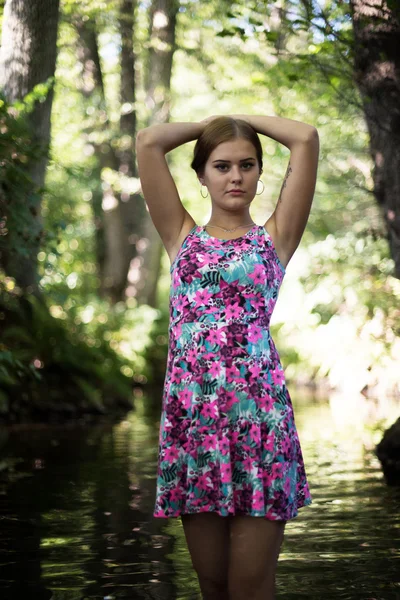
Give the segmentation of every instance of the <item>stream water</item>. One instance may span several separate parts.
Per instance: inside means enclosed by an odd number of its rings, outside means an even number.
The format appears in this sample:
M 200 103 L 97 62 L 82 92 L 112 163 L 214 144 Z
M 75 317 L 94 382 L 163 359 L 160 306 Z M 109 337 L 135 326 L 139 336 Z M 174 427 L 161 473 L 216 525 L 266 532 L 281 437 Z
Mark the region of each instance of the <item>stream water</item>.
M 52 426 L 48 425 L 3 426 L 0 431 L 0 599 L 5 600 L 54 600 L 113 599 L 198 600 L 200 596 L 196 575 L 192 567 L 180 519 L 153 519 L 158 442 L 159 415 L 145 409 L 149 404 L 143 396 L 137 400 L 137 409 L 117 424 Z M 278 600 L 327 599 L 400 600 L 400 489 L 386 485 L 374 448 L 382 433 L 400 414 L 400 403 L 336 397 L 325 399 L 305 397 L 292 392 L 294 410 L 313 501 L 311 505 L 300 509 L 298 516 L 287 524 L 277 570 L 277 596 Z

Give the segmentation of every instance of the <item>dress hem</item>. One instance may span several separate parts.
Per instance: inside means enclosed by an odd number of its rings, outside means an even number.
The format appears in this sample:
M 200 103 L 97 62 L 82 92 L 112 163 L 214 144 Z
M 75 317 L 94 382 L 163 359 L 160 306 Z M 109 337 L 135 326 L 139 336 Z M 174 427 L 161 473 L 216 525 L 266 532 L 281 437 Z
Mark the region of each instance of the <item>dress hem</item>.
M 273 518 L 269 517 L 264 514 L 242 513 L 228 512 L 227 515 L 225 510 L 223 515 L 220 510 L 210 507 L 209 508 L 205 507 L 198 511 L 182 512 L 175 512 L 172 514 L 166 515 L 168 514 L 153 513 L 153 518 L 177 518 L 187 514 L 198 514 L 206 512 L 207 513 L 213 512 L 218 514 L 223 517 L 234 516 L 238 515 L 241 516 L 251 516 L 265 518 L 272 521 L 286 521 L 294 519 L 298 516 L 298 510 L 304 507 L 308 506 L 312 504 L 312 500 L 308 499 L 302 504 L 297 506 L 297 511 L 287 518 Z

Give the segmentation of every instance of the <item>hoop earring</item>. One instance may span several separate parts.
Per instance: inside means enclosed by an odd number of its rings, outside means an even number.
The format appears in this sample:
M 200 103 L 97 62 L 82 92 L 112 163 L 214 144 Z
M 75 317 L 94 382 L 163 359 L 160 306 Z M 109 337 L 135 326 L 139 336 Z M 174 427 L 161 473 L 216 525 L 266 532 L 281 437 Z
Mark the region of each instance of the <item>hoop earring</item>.
M 264 191 L 265 187 L 263 182 L 260 178 L 259 180 L 263 184 L 263 188 L 261 192 L 260 193 L 256 193 L 256 195 L 261 195 Z
M 208 196 L 208 190 L 207 188 L 207 192 L 206 196 L 203 196 L 202 191 L 203 184 L 202 184 L 200 189 L 200 193 L 203 198 L 207 198 Z

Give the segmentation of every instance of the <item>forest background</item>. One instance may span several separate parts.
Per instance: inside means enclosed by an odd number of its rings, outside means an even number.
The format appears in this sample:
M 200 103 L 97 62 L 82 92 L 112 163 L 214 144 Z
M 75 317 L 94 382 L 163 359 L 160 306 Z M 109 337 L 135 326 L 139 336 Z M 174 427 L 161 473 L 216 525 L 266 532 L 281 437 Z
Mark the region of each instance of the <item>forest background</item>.
M 271 323 L 272 335 L 279 349 L 288 383 L 369 396 L 399 395 L 400 325 L 400 77 L 400 31 L 397 3 L 377 0 L 248 2 L 173 0 L 34 0 L 9 0 L 0 4 L 2 37 L 0 55 L 0 418 L 9 421 L 63 419 L 85 415 L 117 414 L 134 406 L 135 398 L 162 386 L 168 345 L 169 260 L 141 195 L 134 150 L 136 131 L 155 122 L 198 121 L 212 114 L 267 114 L 304 121 L 318 128 L 321 148 L 316 191 L 310 217 L 299 247 L 290 262 Z M 263 193 L 255 198 L 251 211 L 254 222 L 263 224 L 275 208 L 288 162 L 290 150 L 261 135 L 264 154 Z M 166 155 L 183 203 L 198 224 L 207 223 L 211 204 L 200 196 L 200 186 L 190 165 L 194 141 Z M 148 400 L 158 411 L 162 400 L 158 390 Z

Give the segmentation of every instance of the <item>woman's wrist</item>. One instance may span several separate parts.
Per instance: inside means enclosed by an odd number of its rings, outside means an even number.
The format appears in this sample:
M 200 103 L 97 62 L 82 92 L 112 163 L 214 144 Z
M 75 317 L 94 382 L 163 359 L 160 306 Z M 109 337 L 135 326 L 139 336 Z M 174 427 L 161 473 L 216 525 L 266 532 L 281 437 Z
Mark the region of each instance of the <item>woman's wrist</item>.
M 137 143 L 143 142 L 147 145 L 156 146 L 162 149 L 165 154 L 177 147 L 198 138 L 204 130 L 205 124 L 200 122 L 171 122 L 167 123 L 154 124 L 138 132 Z
M 316 128 L 311 125 L 295 120 L 282 117 L 258 115 L 231 115 L 233 118 L 242 119 L 251 125 L 256 132 L 267 136 L 284 145 L 289 149 L 299 143 L 307 142 L 314 137 L 317 132 Z
M 235 114 L 233 115 L 229 115 L 231 118 L 236 119 L 240 119 L 245 121 L 250 124 L 251 116 L 252 115 L 239 114 Z

